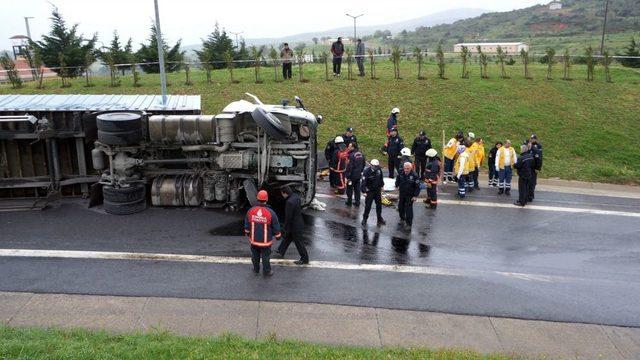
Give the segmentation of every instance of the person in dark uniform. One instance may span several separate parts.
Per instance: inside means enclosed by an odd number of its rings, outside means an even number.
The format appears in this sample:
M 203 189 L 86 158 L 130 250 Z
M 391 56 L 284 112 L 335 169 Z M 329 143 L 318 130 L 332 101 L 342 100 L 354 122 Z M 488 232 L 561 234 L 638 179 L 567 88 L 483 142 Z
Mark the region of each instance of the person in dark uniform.
M 530 138 L 530 151 L 534 158 L 534 169 L 532 175 L 531 183 L 529 187 L 529 191 L 528 202 L 532 202 L 535 198 L 535 190 L 537 183 L 538 172 L 542 170 L 543 157 L 543 153 L 541 144 L 539 142 L 536 134 L 532 134 Z
M 354 134 L 354 130 L 352 127 L 348 127 L 344 135 L 342 135 L 343 140 L 346 145 L 353 144 L 353 148 L 357 150 L 359 149 L 357 138 Z
M 388 169 L 390 178 L 394 178 L 394 172 L 400 162 L 398 158 L 402 149 L 404 148 L 404 141 L 399 135 L 397 130 L 393 130 L 390 132 L 390 136 L 384 146 L 383 149 L 384 154 L 388 156 Z
M 270 264 L 271 247 L 274 239 L 280 239 L 281 235 L 280 225 L 276 213 L 266 204 L 268 200 L 268 193 L 264 190 L 260 190 L 257 195 L 257 204 L 250 209 L 245 216 L 244 225 L 244 232 L 249 238 L 251 247 L 253 270 L 256 274 L 260 272 L 260 262 L 262 259 L 263 273 L 264 277 L 273 275 Z
M 353 205 L 360 206 L 361 192 L 361 179 L 365 164 L 365 156 L 358 150 L 354 149 L 351 153 L 345 173 L 345 177 L 347 182 L 347 187 L 346 192 L 347 198 L 346 205 L 349 206 Z
M 496 155 L 498 150 L 503 145 L 501 141 L 495 143 L 493 148 L 489 150 L 488 162 L 489 176 L 488 174 L 489 179 L 488 186 L 494 188 L 498 187 L 498 170 L 495 166 Z
M 304 221 L 302 215 L 302 209 L 300 196 L 294 192 L 292 190 L 289 186 L 285 186 L 281 189 L 281 193 L 285 201 L 285 216 L 284 227 L 285 237 L 276 251 L 280 256 L 284 257 L 289 246 L 293 241 L 301 258 L 293 263 L 298 265 L 309 264 L 309 257 L 305 246 L 302 241 L 302 233 L 304 229 Z
M 425 131 L 421 131 L 418 136 L 414 140 L 410 151 L 414 154 L 415 160 L 415 171 L 419 176 L 423 177 L 427 161 L 426 152 L 433 147 L 430 140 L 427 136 Z
M 376 205 L 377 222 L 378 226 L 385 225 L 386 223 L 382 216 L 382 200 L 381 195 L 384 184 L 384 180 L 379 161 L 376 159 L 372 159 L 369 167 L 366 167 L 363 172 L 363 177 L 361 185 L 361 190 L 365 197 L 365 208 L 361 225 L 366 226 L 366 225 L 373 202 L 375 201 Z
M 432 149 L 427 150 L 425 154 L 427 158 L 426 169 L 425 167 L 424 175 L 422 178 L 427 184 L 427 191 L 428 197 L 425 202 L 428 204 L 431 209 L 436 209 L 438 201 L 437 198 L 437 185 L 439 180 L 441 165 L 441 161 L 435 149 L 431 148 Z
M 397 173 L 401 173 L 403 171 L 405 162 L 408 162 L 413 164 L 414 163 L 411 157 L 411 149 L 410 149 L 406 147 L 400 151 L 400 157 L 398 158 L 397 165 Z M 413 171 L 413 167 L 412 165 L 412 169 Z
M 404 164 L 404 170 L 397 175 L 395 185 L 398 190 L 399 188 L 399 198 L 398 209 L 401 222 L 404 222 L 408 227 L 412 226 L 413 214 L 413 205 L 420 193 L 420 177 L 412 170 L 413 166 L 409 161 Z
M 534 158 L 529 149 L 528 145 L 525 144 L 521 146 L 521 154 L 514 166 L 517 170 L 518 176 L 518 187 L 519 197 L 518 201 L 513 204 L 515 205 L 524 207 L 528 201 L 529 193 L 529 187 L 531 186 L 532 174 L 534 171 Z
M 395 129 L 397 132 L 398 128 L 398 115 L 400 112 L 399 108 L 395 107 L 397 108 L 393 108 L 389 117 L 387 120 L 386 134 L 388 138 L 391 134 L 391 131 Z

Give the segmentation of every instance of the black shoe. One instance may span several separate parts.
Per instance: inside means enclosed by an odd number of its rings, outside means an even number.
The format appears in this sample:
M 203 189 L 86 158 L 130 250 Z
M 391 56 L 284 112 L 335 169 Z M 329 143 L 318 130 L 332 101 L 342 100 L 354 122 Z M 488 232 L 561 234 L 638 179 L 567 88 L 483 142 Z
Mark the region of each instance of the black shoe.
M 367 220 L 362 220 L 361 223 L 362 226 L 366 226 L 367 224 Z
M 380 218 L 379 220 L 378 218 L 377 225 L 380 226 L 386 225 L 386 221 L 384 219 Z
M 520 207 L 522 207 L 526 206 L 523 204 L 518 201 L 513 204 Z
M 349 207 L 353 206 L 352 205 L 352 203 L 350 202 L 346 202 L 345 205 Z
M 508 196 L 510 196 L 511 192 L 510 189 L 506 189 L 505 194 Z
M 478 186 L 474 186 L 475 191 L 476 190 L 480 190 L 480 187 Z
M 528 201 L 529 202 L 533 202 L 534 199 L 533 198 L 529 198 Z
M 272 256 L 280 258 L 284 258 L 284 254 L 283 254 L 278 250 L 274 250 L 274 255 Z
M 293 262 L 295 263 L 293 264 L 300 265 L 305 265 L 309 264 L 309 261 L 298 260 Z
M 504 194 L 504 189 L 501 188 L 501 190 L 500 188 L 498 194 L 500 195 Z
M 356 207 L 359 207 L 360 205 L 360 203 L 354 203 L 355 208 Z
M 253 273 L 258 274 L 259 274 L 259 268 L 258 270 L 254 269 L 252 269 Z
M 269 277 L 274 275 L 274 274 L 273 270 L 270 271 L 263 274 L 265 277 Z

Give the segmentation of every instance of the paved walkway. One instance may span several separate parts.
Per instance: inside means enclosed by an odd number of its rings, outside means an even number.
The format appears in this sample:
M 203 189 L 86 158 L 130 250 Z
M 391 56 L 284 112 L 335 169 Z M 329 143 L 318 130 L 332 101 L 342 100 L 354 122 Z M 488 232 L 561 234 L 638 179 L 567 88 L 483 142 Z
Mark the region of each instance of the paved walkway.
M 16 293 L 0 292 L 0 324 L 18 327 L 51 327 L 101 329 L 118 332 L 165 330 L 184 335 L 219 335 L 223 333 L 233 333 L 252 339 L 275 335 L 281 339 L 293 339 L 316 343 L 373 347 L 395 347 L 463 348 L 485 353 L 506 353 L 538 358 L 542 357 L 568 359 L 636 359 L 640 351 L 640 328 L 629 328 L 459 315 L 317 304 L 158 298 Z

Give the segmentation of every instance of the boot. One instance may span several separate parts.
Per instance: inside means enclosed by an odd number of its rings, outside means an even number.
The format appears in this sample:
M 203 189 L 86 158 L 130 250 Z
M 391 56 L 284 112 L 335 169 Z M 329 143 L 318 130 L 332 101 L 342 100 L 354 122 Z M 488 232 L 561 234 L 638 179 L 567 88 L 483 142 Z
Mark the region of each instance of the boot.
M 361 221 L 361 225 L 364 226 L 368 225 L 367 224 L 367 220 L 365 219 L 364 219 Z
M 504 194 L 504 189 L 502 188 L 500 188 L 498 194 L 500 195 Z
M 510 191 L 511 191 L 508 187 L 505 192 L 507 196 L 510 196 Z
M 378 226 L 381 226 L 386 225 L 386 221 L 382 218 L 379 218 L 377 222 Z

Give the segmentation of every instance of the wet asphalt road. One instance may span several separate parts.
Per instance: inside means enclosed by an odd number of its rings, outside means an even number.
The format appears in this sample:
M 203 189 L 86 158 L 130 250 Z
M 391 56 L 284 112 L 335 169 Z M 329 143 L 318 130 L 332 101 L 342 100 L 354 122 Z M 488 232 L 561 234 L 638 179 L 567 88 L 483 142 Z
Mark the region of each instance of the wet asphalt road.
M 369 227 L 358 226 L 362 208 L 346 208 L 340 198 L 322 197 L 329 207 L 326 212 L 307 210 L 305 238 L 312 259 L 344 263 L 388 264 L 411 265 L 454 270 L 455 275 L 435 275 L 307 268 L 276 267 L 277 275 L 267 280 L 252 275 L 246 265 L 199 264 L 144 261 L 11 258 L 0 258 L 1 290 L 101 294 L 317 302 L 522 318 L 640 326 L 640 246 L 640 218 L 630 217 L 508 208 L 442 205 L 434 212 L 417 202 L 414 228 L 410 231 L 397 226 L 397 216 L 392 208 L 384 208 L 384 215 L 389 225 L 378 229 L 372 216 Z M 239 236 L 242 216 L 234 213 L 197 209 L 150 209 L 140 214 L 122 217 L 103 214 L 99 209 L 86 209 L 82 201 L 65 201 L 55 208 L 39 212 L 0 213 L 1 248 L 167 253 L 248 257 L 247 240 Z M 538 192 L 536 205 L 608 210 L 640 213 L 640 201 L 629 199 Z M 492 190 L 472 194 L 468 200 L 511 204 L 516 196 L 499 198 Z M 441 199 L 452 199 L 453 187 L 444 187 Z M 293 245 L 286 257 L 296 258 Z

